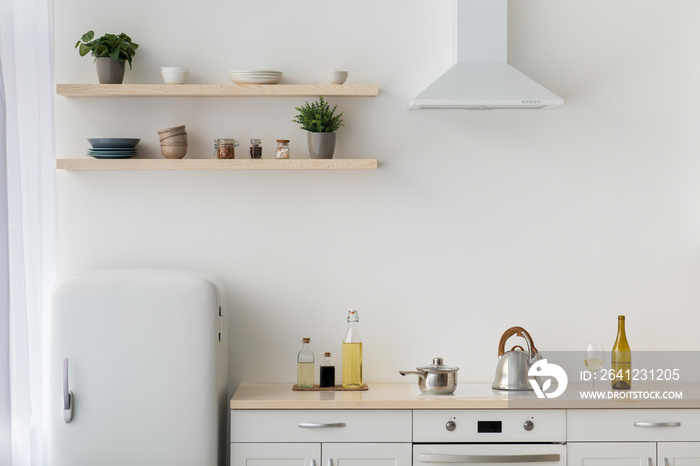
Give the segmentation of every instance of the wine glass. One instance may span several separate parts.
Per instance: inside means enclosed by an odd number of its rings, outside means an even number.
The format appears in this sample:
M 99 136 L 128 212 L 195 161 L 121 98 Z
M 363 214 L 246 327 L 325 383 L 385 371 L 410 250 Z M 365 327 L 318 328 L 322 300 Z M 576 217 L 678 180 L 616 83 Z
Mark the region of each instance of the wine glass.
M 587 346 L 584 362 L 587 367 L 592 374 L 592 380 L 593 388 L 595 388 L 595 375 L 601 368 L 602 370 L 605 360 L 605 353 L 603 343 L 589 343 Z

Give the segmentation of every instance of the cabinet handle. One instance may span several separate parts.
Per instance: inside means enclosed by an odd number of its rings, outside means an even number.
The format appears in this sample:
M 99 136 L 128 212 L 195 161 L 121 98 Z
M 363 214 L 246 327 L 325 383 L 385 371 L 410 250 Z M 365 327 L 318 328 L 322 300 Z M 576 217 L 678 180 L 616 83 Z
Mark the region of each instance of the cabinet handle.
M 434 454 L 419 454 L 419 462 L 432 463 L 463 463 L 478 464 L 501 463 L 517 463 L 558 462 L 562 459 L 559 454 L 545 454 L 523 455 L 456 455 Z
M 341 422 L 339 423 L 299 423 L 298 426 L 300 428 L 342 428 L 346 427 L 346 423 Z
M 681 426 L 681 422 L 634 422 L 633 426 L 638 427 L 679 427 Z
M 670 466 L 669 458 L 667 457 L 665 457 L 664 460 L 664 465 L 666 466 Z
M 653 461 L 651 457 L 649 457 L 648 460 L 648 466 L 654 466 L 653 463 Z
M 327 466 L 333 466 L 333 460 L 329 458 L 327 462 Z
M 316 462 L 313 458 L 310 462 L 310 466 L 316 466 Z
M 69 358 L 65 357 L 63 361 L 63 418 L 65 423 L 71 423 L 73 416 L 73 394 L 69 387 Z

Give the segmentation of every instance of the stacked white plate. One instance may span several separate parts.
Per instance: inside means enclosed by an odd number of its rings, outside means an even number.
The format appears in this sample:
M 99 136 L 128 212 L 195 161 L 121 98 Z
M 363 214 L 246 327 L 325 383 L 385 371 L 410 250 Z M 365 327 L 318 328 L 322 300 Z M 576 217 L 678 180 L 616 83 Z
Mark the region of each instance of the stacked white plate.
M 283 74 L 281 71 L 267 70 L 233 70 L 229 72 L 229 77 L 231 81 L 237 84 L 278 84 L 283 78 Z

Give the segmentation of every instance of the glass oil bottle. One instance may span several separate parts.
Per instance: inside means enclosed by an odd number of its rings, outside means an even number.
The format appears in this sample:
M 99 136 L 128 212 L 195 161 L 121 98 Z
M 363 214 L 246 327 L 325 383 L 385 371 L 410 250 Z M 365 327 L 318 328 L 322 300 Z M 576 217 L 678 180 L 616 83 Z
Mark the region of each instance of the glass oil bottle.
M 299 352 L 297 358 L 297 386 L 300 388 L 314 388 L 314 355 L 309 347 L 311 342 L 310 338 L 302 338 L 302 348 Z
M 342 384 L 344 388 L 361 388 L 363 384 L 362 371 L 363 360 L 362 351 L 362 341 L 357 329 L 359 318 L 357 311 L 353 309 L 349 310 L 347 319 L 348 327 L 342 345 Z

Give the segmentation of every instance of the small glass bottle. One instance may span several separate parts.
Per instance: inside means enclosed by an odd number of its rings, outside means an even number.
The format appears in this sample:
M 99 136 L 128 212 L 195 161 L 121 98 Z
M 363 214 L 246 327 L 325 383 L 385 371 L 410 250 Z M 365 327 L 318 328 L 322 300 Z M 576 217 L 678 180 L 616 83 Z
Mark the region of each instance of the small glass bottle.
M 314 354 L 309 348 L 311 340 L 310 338 L 302 338 L 302 349 L 299 351 L 297 359 L 297 386 L 300 388 L 313 388 L 314 384 Z
M 262 148 L 260 145 L 262 140 L 258 139 L 251 139 L 250 156 L 251 159 L 260 159 L 262 156 Z
M 235 147 L 239 145 L 238 141 L 233 138 L 219 138 L 214 141 L 214 155 L 219 159 L 235 159 Z
M 363 358 L 362 353 L 362 341 L 358 332 L 357 326 L 359 321 L 357 310 L 349 309 L 347 318 L 348 326 L 346 334 L 342 344 L 342 384 L 344 388 L 361 388 L 363 384 L 362 373 Z
M 289 159 L 290 155 L 289 140 L 277 140 L 277 144 L 276 159 Z
M 331 354 L 330 352 L 324 352 L 324 360 L 320 367 L 320 384 L 319 384 L 321 388 L 330 388 L 335 387 L 335 367 L 333 363 L 330 358 Z

